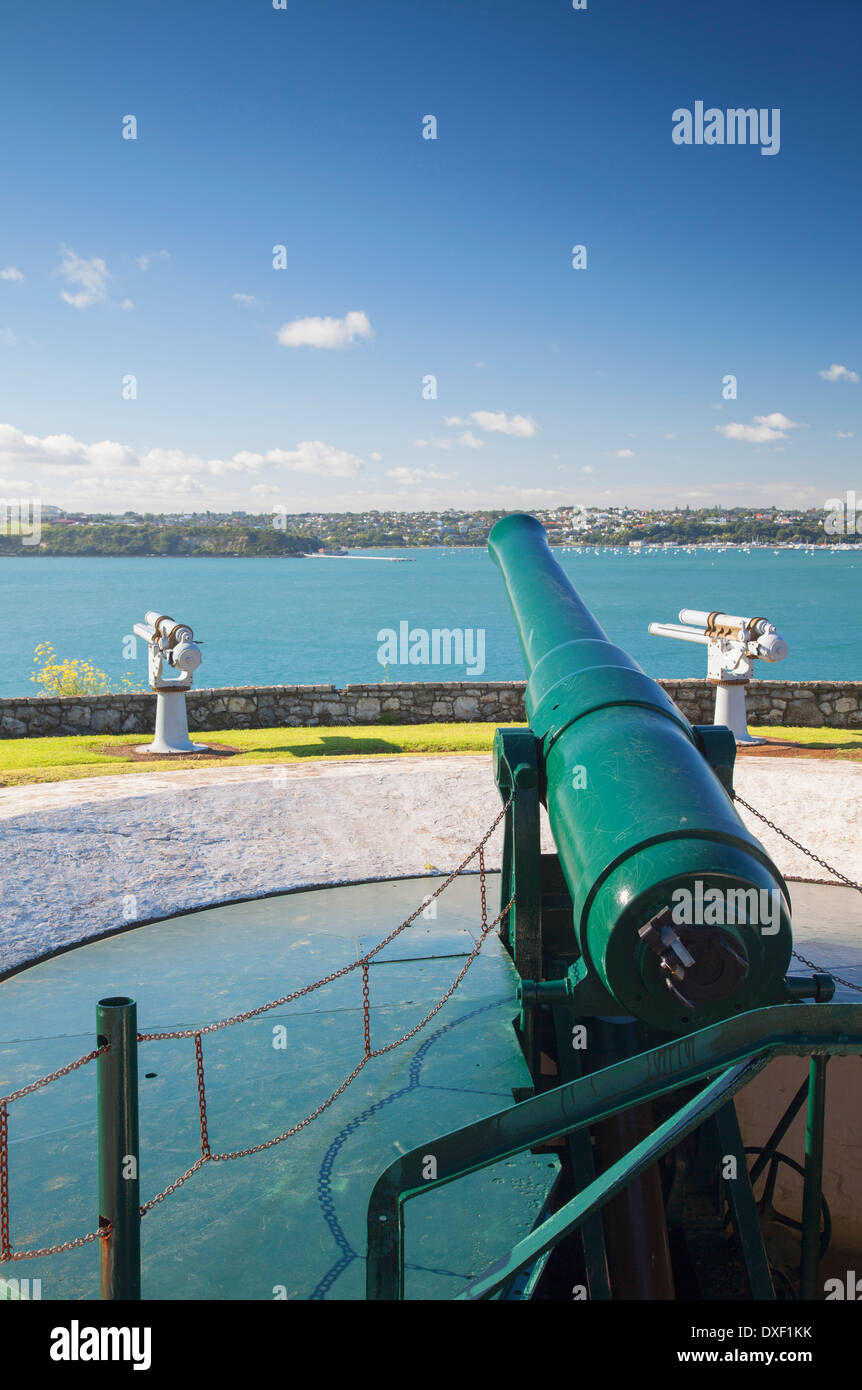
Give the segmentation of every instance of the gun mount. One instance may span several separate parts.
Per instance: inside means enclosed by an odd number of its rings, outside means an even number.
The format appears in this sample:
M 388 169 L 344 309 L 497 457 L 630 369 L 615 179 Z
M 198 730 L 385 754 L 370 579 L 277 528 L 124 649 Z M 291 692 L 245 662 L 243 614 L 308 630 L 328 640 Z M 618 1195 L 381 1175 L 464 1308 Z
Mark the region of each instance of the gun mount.
M 133 631 L 148 644 L 149 687 L 156 695 L 156 724 L 154 738 L 151 744 L 137 747 L 137 752 L 174 755 L 208 751 L 208 746 L 190 742 L 188 731 L 186 694 L 192 687 L 193 675 L 202 662 L 202 653 L 191 628 L 155 611 L 148 611 L 144 623 L 135 623 Z M 165 664 L 181 673 L 174 677 L 164 676 Z
M 773 664 L 782 660 L 788 655 L 788 644 L 767 619 L 761 617 L 749 618 L 730 615 L 717 611 L 710 612 L 684 609 L 679 614 L 680 624 L 651 622 L 648 630 L 652 634 L 705 645 L 708 649 L 708 679 L 716 688 L 714 724 L 729 727 L 738 744 L 764 743 L 764 739 L 752 737 L 747 728 L 745 689 L 751 677 L 754 661 L 760 659 Z

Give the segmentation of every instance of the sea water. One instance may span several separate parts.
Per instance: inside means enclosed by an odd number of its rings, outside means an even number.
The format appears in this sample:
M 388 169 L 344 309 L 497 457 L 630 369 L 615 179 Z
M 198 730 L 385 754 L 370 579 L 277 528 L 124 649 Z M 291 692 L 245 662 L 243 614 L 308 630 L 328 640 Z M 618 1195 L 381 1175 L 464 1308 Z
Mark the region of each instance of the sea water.
M 35 646 L 49 641 L 60 658 L 84 658 L 118 683 L 126 672 L 141 687 L 147 682 L 146 646 L 130 641 L 133 625 L 151 608 L 189 624 L 203 641 L 204 661 L 194 680 L 197 687 L 219 686 L 407 681 L 522 679 L 523 667 L 502 577 L 485 550 L 439 549 L 360 551 L 346 557 L 289 559 L 193 558 L 0 558 L 0 600 L 4 616 L 0 696 L 23 696 L 40 691 L 30 680 Z M 759 662 L 755 673 L 762 678 L 862 680 L 862 550 L 679 550 L 557 549 L 555 555 L 611 639 L 633 655 L 652 677 L 706 676 L 705 648 L 648 634 L 650 621 L 676 621 L 682 607 L 769 618 L 789 643 L 789 657 L 776 667 Z M 410 630 L 483 633 L 483 666 L 445 663 L 450 644 L 428 645 L 433 659 L 424 664 L 380 660 L 393 653 L 380 634 L 406 622 Z

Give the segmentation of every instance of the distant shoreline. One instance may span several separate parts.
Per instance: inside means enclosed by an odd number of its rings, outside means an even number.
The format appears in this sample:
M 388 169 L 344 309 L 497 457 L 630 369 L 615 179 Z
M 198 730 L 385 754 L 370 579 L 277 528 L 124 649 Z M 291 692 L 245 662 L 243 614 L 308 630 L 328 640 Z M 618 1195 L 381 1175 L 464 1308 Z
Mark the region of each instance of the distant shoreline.
M 553 552 L 629 552 L 646 555 L 677 553 L 711 552 L 715 553 L 763 551 L 846 553 L 862 553 L 862 538 L 854 542 L 814 542 L 778 543 L 774 542 L 726 543 L 707 542 L 691 544 L 652 545 L 612 544 L 551 544 Z M 318 552 L 271 554 L 238 554 L 228 551 L 216 553 L 184 554 L 128 554 L 109 552 L 94 554 L 48 551 L 22 545 L 16 552 L 0 551 L 0 561 L 26 558 L 92 560 L 199 560 L 226 559 L 239 562 L 251 560 L 293 561 L 302 559 L 373 560 L 396 562 L 402 557 L 367 553 L 362 549 L 345 555 L 325 554 Z M 485 546 L 457 545 L 453 546 L 423 546 L 369 547 L 368 551 L 391 550 L 408 551 L 416 554 L 440 552 L 448 554 L 485 551 Z

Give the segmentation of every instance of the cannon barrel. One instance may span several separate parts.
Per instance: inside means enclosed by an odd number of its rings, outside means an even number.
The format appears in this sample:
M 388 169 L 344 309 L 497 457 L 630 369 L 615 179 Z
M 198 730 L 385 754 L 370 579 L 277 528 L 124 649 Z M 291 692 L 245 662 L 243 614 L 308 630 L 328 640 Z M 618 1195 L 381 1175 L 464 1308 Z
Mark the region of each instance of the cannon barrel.
M 537 746 L 540 787 L 572 905 L 578 954 L 575 979 L 596 978 L 624 1014 L 671 1032 L 687 1032 L 743 1011 L 787 999 L 784 981 L 792 947 L 788 895 L 784 881 L 759 841 L 745 828 L 706 753 L 709 745 L 656 682 L 606 636 L 551 553 L 544 528 L 534 517 L 514 513 L 497 522 L 489 537 L 489 551 L 503 574 L 517 628 L 527 674 L 526 711 Z M 735 747 L 716 731 L 727 765 L 732 768 Z

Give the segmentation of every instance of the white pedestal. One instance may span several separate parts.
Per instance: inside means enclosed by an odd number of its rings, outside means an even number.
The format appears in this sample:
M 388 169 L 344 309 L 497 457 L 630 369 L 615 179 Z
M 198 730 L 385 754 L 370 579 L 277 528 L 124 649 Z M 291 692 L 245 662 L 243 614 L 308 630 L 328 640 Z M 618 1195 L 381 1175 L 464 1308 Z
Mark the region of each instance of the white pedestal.
M 716 684 L 716 691 L 714 717 L 714 725 L 726 725 L 733 733 L 737 744 L 761 744 L 767 742 L 765 738 L 754 737 L 748 733 L 745 690 L 748 682 L 741 680 L 736 682 Z
M 196 753 L 209 751 L 209 746 L 192 743 L 189 739 L 185 690 L 157 690 L 155 735 L 152 744 L 137 747 L 136 752 L 163 754 L 167 755 Z

